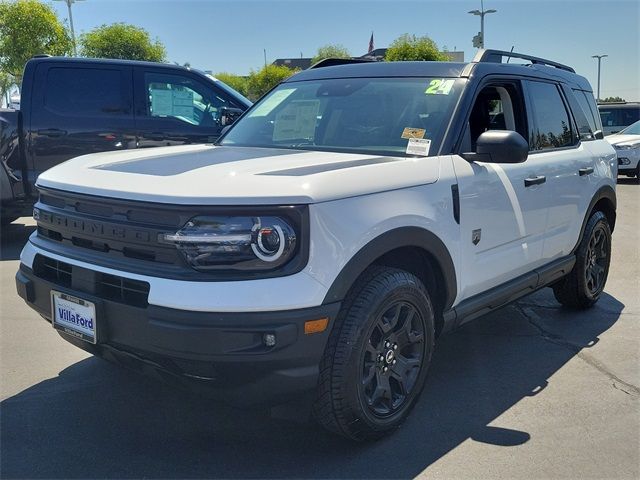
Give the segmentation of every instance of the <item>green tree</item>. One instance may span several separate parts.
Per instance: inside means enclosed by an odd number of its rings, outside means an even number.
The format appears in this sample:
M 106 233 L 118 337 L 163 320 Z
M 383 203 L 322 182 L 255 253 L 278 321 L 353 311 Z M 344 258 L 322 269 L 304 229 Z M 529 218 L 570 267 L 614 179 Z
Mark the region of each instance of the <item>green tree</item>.
M 621 97 L 617 96 L 615 97 L 608 97 L 600 101 L 600 103 L 610 103 L 621 102 L 625 102 L 625 100 Z
M 99 58 L 108 58 L 151 61 L 156 62 L 163 62 L 166 57 L 166 51 L 164 45 L 157 39 L 152 39 L 145 29 L 133 25 L 122 23 L 115 23 L 110 25 L 103 25 L 91 31 L 80 36 L 81 54 L 86 57 Z
M 248 79 L 249 78 L 225 72 L 221 72 L 213 76 L 218 79 L 245 96 L 248 96 Z
M 247 82 L 247 95 L 252 101 L 256 100 L 275 86 L 298 71 L 289 68 L 285 66 L 268 65 L 257 71 L 251 70 Z
M 2 101 L 7 99 L 6 97 L 8 92 L 15 83 L 14 77 L 6 72 L 0 71 L 0 105 Z
M 351 54 L 349 52 L 344 46 L 337 44 L 328 44 L 319 48 L 315 56 L 312 58 L 311 63 L 312 65 L 322 60 L 329 58 L 351 58 Z
M 427 36 L 417 37 L 414 35 L 404 34 L 392 42 L 386 53 L 385 60 L 388 61 L 447 61 L 448 57 L 444 54 L 440 52 L 435 42 Z
M 69 34 L 51 7 L 35 0 L 21 0 L 10 2 L 2 0 L 0 4 L 0 70 L 13 76 L 18 84 L 21 80 L 22 72 L 27 61 L 37 54 L 64 55 L 70 53 L 72 49 L 72 44 Z

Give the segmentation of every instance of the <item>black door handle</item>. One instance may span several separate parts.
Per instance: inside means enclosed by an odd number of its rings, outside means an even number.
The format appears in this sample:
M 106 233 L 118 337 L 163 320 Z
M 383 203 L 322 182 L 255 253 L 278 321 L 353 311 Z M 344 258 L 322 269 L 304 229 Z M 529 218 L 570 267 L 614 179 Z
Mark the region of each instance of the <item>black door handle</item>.
M 583 176 L 591 174 L 594 172 L 594 168 L 592 167 L 587 167 L 579 169 L 579 176 Z
M 53 128 L 51 129 L 43 129 L 37 130 L 37 134 L 42 136 L 53 137 L 59 137 L 67 134 L 66 130 L 57 129 Z
M 524 180 L 525 187 L 542 184 L 546 182 L 546 177 L 544 176 L 538 176 L 534 177 L 531 177 Z

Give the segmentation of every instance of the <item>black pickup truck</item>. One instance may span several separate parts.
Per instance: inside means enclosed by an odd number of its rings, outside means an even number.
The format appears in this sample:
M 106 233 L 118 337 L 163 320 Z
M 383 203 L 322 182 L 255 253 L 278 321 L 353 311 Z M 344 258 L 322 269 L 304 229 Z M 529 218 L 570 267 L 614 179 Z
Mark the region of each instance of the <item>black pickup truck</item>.
M 96 152 L 195 143 L 208 143 L 216 140 L 225 126 L 230 124 L 251 105 L 250 101 L 222 82 L 202 72 L 175 65 L 133 61 L 50 57 L 37 57 L 26 63 L 22 85 L 20 110 L 0 109 L 0 163 L 1 221 L 5 224 L 30 211 L 35 195 L 34 182 L 40 172 L 76 156 Z

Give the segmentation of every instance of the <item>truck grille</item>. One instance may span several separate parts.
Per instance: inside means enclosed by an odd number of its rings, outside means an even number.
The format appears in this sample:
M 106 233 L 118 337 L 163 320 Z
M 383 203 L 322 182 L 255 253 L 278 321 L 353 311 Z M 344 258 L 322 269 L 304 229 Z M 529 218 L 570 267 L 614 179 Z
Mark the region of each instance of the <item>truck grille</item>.
M 61 287 L 76 289 L 103 299 L 138 307 L 144 307 L 148 306 L 149 283 L 78 267 L 61 261 L 37 254 L 34 260 L 33 267 L 34 275 Z

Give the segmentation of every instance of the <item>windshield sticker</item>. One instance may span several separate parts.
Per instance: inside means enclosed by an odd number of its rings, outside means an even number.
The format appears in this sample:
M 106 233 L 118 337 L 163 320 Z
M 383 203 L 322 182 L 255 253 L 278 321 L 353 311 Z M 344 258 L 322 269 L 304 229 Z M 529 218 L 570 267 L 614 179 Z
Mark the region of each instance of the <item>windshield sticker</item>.
M 273 137 L 273 141 L 302 140 L 312 140 L 315 134 L 315 130 L 320 103 L 320 100 L 299 100 L 297 101 L 292 101 L 281 111 L 276 116 L 274 124 Z
M 450 93 L 454 83 L 454 79 L 434 79 L 430 81 L 430 82 L 428 87 L 425 92 L 426 94 L 437 95 L 447 95 Z
M 296 90 L 294 87 L 289 89 L 284 89 L 276 91 L 273 93 L 256 107 L 250 114 L 249 117 L 261 116 L 265 116 L 272 112 L 276 107 Z
M 431 142 L 432 141 L 428 139 L 410 138 L 406 149 L 406 153 L 410 155 L 424 156 L 428 156 Z
M 406 139 L 417 138 L 421 139 L 425 137 L 424 136 L 426 131 L 427 130 L 418 128 L 406 127 L 403 131 L 401 138 Z

